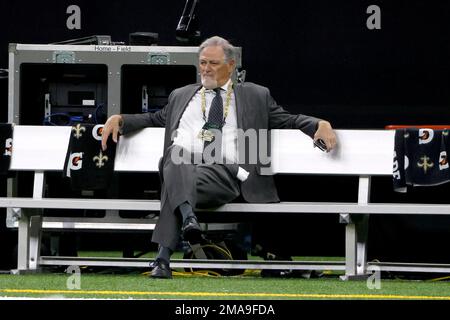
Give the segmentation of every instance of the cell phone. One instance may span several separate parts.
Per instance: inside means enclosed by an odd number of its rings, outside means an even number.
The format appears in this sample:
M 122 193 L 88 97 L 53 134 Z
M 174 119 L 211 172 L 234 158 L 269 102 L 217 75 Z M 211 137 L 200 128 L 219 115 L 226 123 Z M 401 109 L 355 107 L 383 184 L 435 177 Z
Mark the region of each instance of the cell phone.
M 322 151 L 326 152 L 328 151 L 325 143 L 322 139 L 316 139 L 318 140 L 314 140 L 314 146 L 317 147 Z

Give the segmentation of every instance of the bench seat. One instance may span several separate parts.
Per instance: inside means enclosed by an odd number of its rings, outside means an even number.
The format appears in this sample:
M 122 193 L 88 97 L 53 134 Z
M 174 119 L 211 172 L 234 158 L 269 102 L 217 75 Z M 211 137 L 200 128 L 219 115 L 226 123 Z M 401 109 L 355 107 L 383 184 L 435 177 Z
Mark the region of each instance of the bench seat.
M 271 130 L 271 165 L 264 174 L 317 175 L 355 176 L 359 178 L 358 202 L 285 202 L 264 204 L 244 203 L 230 203 L 207 211 L 263 214 L 268 213 L 313 213 L 338 214 L 341 222 L 346 224 L 345 261 L 314 261 L 269 261 L 173 260 L 172 267 L 199 267 L 268 269 L 333 270 L 345 271 L 344 279 L 367 277 L 371 268 L 375 266 L 381 270 L 431 271 L 442 270 L 450 271 L 450 266 L 440 265 L 382 263 L 378 264 L 366 262 L 369 214 L 400 214 L 443 215 L 450 214 L 450 204 L 370 203 L 370 182 L 372 176 L 392 176 L 394 137 L 394 130 L 336 130 L 339 144 L 337 149 L 325 154 L 313 146 L 312 140 L 298 130 Z M 11 163 L 11 170 L 34 172 L 33 197 L 25 198 L 8 191 L 8 196 L 0 198 L 0 207 L 8 208 L 8 220 L 16 222 L 19 229 L 17 273 L 39 270 L 42 265 L 85 265 L 131 267 L 148 267 L 149 259 L 53 257 L 39 255 L 41 231 L 45 229 L 72 230 L 99 230 L 118 231 L 123 230 L 152 231 L 158 218 L 119 218 L 118 211 L 122 210 L 156 212 L 161 208 L 159 200 L 111 199 L 85 198 L 45 198 L 45 173 L 51 171 L 62 171 L 71 127 L 14 126 L 14 145 Z M 133 134 L 121 137 L 117 146 L 114 170 L 118 172 L 157 172 L 159 160 L 163 151 L 164 128 L 147 128 Z M 43 217 L 43 209 L 71 209 L 106 210 L 105 218 L 87 218 Z M 205 229 L 214 230 L 212 225 L 204 224 Z M 9 179 L 8 184 L 13 187 L 14 181 Z

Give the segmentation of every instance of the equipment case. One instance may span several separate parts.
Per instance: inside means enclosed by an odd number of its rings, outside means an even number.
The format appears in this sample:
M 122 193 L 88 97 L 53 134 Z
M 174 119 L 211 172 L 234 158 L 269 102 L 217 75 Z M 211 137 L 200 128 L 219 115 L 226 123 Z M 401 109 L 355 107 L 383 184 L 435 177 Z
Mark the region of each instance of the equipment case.
M 11 43 L 9 47 L 9 85 L 8 122 L 29 125 L 39 125 L 50 119 L 52 114 L 68 114 L 75 121 L 103 114 L 103 121 L 108 116 L 120 113 L 133 113 L 153 111 L 163 107 L 171 91 L 176 88 L 191 83 L 199 82 L 198 61 L 198 47 L 105 45 L 61 45 L 39 44 L 19 44 Z M 237 49 L 237 67 L 241 67 L 241 48 Z M 65 123 L 55 123 L 60 125 Z

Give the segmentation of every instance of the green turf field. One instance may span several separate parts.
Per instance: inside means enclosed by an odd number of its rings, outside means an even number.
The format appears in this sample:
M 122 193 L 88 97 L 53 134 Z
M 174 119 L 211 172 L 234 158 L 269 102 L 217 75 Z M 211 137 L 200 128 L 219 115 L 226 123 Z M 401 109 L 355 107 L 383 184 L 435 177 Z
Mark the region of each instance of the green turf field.
M 450 283 L 445 280 L 438 281 L 424 280 L 420 281 L 381 279 L 381 289 L 369 289 L 365 281 L 341 281 L 337 275 L 326 275 L 320 278 L 309 279 L 297 278 L 287 279 L 261 278 L 259 271 L 247 271 L 244 275 L 229 277 L 182 273 L 174 272 L 174 278 L 169 280 L 155 279 L 148 278 L 145 273 L 131 272 L 127 274 L 120 273 L 101 273 L 85 272 L 82 268 L 79 289 L 69 289 L 75 283 L 69 274 L 61 273 L 47 273 L 18 275 L 0 274 L 0 297 L 34 297 L 55 299 L 66 298 L 87 299 L 91 298 L 110 299 L 257 299 L 382 299 L 409 300 L 417 299 L 436 300 L 450 300 Z
M 257 299 L 279 300 L 290 299 L 298 300 L 309 299 L 351 299 L 436 300 L 450 300 L 450 279 L 433 279 L 431 275 L 424 275 L 421 280 L 403 280 L 392 278 L 382 278 L 379 289 L 370 289 L 366 280 L 352 281 L 340 281 L 338 272 L 325 272 L 319 277 L 306 279 L 301 277 L 283 279 L 262 277 L 260 270 L 247 270 L 243 275 L 227 277 L 218 275 L 213 272 L 203 272 L 190 273 L 183 270 L 174 270 L 174 279 L 152 279 L 148 277 L 148 270 L 116 268 L 90 268 L 82 267 L 79 282 L 72 274 L 64 273 L 65 267 L 45 268 L 42 273 L 20 275 L 0 274 L 0 298 L 37 298 L 58 299 L 65 298 L 88 299 L 210 299 L 244 300 Z M 78 256 L 99 256 L 120 257 L 122 252 L 79 252 Z M 341 257 L 296 257 L 295 260 L 341 260 Z M 182 253 L 176 252 L 172 258 L 177 259 L 182 258 Z M 150 252 L 142 256 L 152 259 L 155 253 Z M 249 259 L 259 259 L 250 256 Z

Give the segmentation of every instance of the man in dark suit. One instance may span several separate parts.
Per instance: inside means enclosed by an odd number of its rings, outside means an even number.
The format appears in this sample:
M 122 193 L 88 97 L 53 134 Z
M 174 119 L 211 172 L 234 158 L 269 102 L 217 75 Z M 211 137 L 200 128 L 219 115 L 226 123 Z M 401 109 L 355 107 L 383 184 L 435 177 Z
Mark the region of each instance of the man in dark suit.
M 266 157 L 260 157 L 261 151 L 270 146 L 267 132 L 271 129 L 300 129 L 315 140 L 322 140 L 329 151 L 335 147 L 336 136 L 329 122 L 304 115 L 292 115 L 275 102 L 267 88 L 249 82 L 236 84 L 232 82 L 231 77 L 235 69 L 235 48 L 226 40 L 216 36 L 206 40 L 199 46 L 199 65 L 202 83 L 190 85 L 175 90 L 169 95 L 168 103 L 163 109 L 154 113 L 113 115 L 106 122 L 103 130 L 102 145 L 105 150 L 108 137 L 112 135 L 113 141 L 117 142 L 118 134 L 126 134 L 147 127 L 165 127 L 164 155 L 160 163 L 160 174 L 162 179 L 161 194 L 161 213 L 152 238 L 159 246 L 158 254 L 152 266 L 151 276 L 157 278 L 171 278 L 170 257 L 178 242 L 181 234 L 188 242 L 195 243 L 201 241 L 201 229 L 194 211 L 197 208 L 218 206 L 232 201 L 240 195 L 245 201 L 253 203 L 266 203 L 279 201 L 273 178 L 269 175 L 261 175 L 268 164 Z

